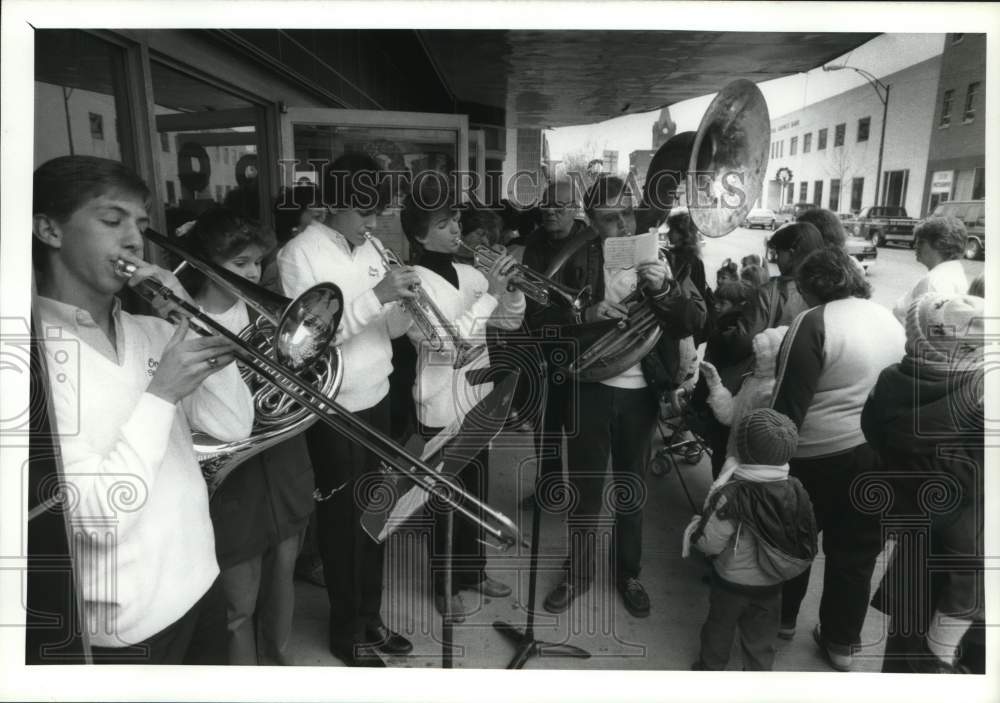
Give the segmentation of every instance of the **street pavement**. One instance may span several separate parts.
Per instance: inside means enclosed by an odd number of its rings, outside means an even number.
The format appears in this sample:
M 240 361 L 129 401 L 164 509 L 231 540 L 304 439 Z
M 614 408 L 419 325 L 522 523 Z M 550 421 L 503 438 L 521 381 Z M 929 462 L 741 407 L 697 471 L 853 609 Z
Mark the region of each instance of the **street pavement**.
M 699 633 L 708 608 L 707 565 L 697 553 L 685 560 L 681 556 L 681 535 L 693 512 L 687 494 L 700 507 L 711 480 L 707 457 L 692 465 L 681 461 L 669 475 L 648 475 L 644 497 L 642 579 L 653 604 L 649 618 L 637 619 L 627 613 L 605 567 L 607 559 L 598 558 L 598 584 L 578 599 L 566 613 L 552 616 L 540 607 L 546 593 L 557 584 L 567 542 L 562 515 L 542 514 L 536 611 L 537 639 L 580 646 L 592 655 L 587 659 L 547 657 L 531 658 L 525 669 L 688 670 L 698 653 Z M 383 614 L 387 624 L 414 641 L 413 655 L 388 659 L 390 667 L 440 667 L 442 623 L 432 604 L 427 575 L 427 525 L 415 524 L 388 539 Z M 523 549 L 505 553 L 490 552 L 489 573 L 515 588 L 510 598 L 493 599 L 462 592 L 469 618 L 454 627 L 455 668 L 506 668 L 516 649 L 492 627 L 497 619 L 522 627 L 528 615 L 528 551 Z M 536 471 L 529 433 L 510 431 L 499 436 L 491 453 L 489 504 L 514 519 L 524 534 L 531 533 L 531 513 L 517 509 L 521 498 L 530 493 Z M 290 659 L 301 666 L 341 666 L 327 648 L 327 597 L 323 588 L 297 581 L 295 622 L 289 647 Z M 815 561 L 796 636 L 790 641 L 779 640 L 775 670 L 831 672 L 812 640 L 811 631 L 817 619 L 824 561 L 821 554 Z M 869 276 L 875 301 L 889 307 L 926 272 L 909 249 L 882 248 Z M 763 252 L 764 231 L 739 229 L 726 237 L 707 241 L 702 253 L 710 283 L 723 259 Z M 882 614 L 870 607 L 863 632 L 863 649 L 855 658 L 855 671 L 880 671 L 886 622 Z M 963 262 L 970 279 L 984 270 L 982 262 Z M 728 668 L 738 671 L 742 666 L 737 644 Z M 873 588 L 879 584 L 886 554 L 882 554 L 873 579 Z M 606 553 L 609 531 L 598 532 L 602 553 Z

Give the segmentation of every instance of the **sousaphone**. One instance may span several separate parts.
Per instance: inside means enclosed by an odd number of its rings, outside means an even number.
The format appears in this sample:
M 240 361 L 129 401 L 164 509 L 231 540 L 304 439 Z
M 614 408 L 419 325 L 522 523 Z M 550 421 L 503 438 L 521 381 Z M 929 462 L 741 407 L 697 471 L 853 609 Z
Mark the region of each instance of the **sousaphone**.
M 754 83 L 741 79 L 727 84 L 714 99 L 702 119 L 698 131 L 680 133 L 662 145 L 650 162 L 636 219 L 639 232 L 659 226 L 673 207 L 686 206 L 696 230 L 708 237 L 723 237 L 742 223 L 762 192 L 770 145 L 770 119 L 764 96 Z M 629 308 L 628 317 L 616 323 L 604 321 L 567 327 L 564 333 L 577 339 L 581 352 L 564 370 L 584 382 L 602 381 L 616 376 L 635 365 L 655 347 L 662 334 L 662 328 L 644 288 L 640 287 L 621 302 Z M 575 241 L 567 242 L 547 272 L 549 276 L 556 275 L 574 253 L 593 239 L 595 233 L 588 227 Z

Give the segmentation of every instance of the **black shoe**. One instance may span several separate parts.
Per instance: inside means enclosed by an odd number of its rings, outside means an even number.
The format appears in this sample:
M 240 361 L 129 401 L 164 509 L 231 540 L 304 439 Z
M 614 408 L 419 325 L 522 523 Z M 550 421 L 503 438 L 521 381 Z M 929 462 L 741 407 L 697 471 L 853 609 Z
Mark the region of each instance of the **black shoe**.
M 636 577 L 630 577 L 618 583 L 618 589 L 622 595 L 626 609 L 634 617 L 641 618 L 648 617 L 650 610 L 650 600 L 645 590 Z
M 575 598 L 589 589 L 589 584 L 583 585 L 574 585 L 567 581 L 563 581 L 552 591 L 546 597 L 543 606 L 547 612 L 559 614 L 567 610 Z
M 331 646 L 331 652 L 347 666 L 354 667 L 385 668 L 387 666 L 379 654 L 379 650 L 374 646 L 370 644 L 357 644 L 344 648 Z
M 369 644 L 377 649 L 381 652 L 388 655 L 404 655 L 410 653 L 413 649 L 412 643 L 405 637 L 393 631 L 383 624 L 379 624 L 368 628 L 365 633 Z

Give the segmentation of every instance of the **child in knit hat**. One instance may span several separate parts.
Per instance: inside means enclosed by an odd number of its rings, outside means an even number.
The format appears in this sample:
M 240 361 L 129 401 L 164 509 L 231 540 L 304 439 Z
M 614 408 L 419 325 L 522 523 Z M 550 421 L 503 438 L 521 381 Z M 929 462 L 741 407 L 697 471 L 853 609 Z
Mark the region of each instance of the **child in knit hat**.
M 772 670 L 780 618 L 781 591 L 783 582 L 805 571 L 816 553 L 816 525 L 810 500 L 800 481 L 788 475 L 788 461 L 797 447 L 797 431 L 791 419 L 771 409 L 763 408 L 748 413 L 734 426 L 737 461 L 729 479 L 711 493 L 703 516 L 695 516 L 684 535 L 684 556 L 691 545 L 713 558 L 709 614 L 701 632 L 701 651 L 693 670 L 723 670 L 727 666 L 735 632 L 738 626 L 744 669 L 760 671 Z
M 984 444 L 984 299 L 972 295 L 932 293 L 923 294 L 908 307 L 906 317 L 906 354 L 900 362 L 883 369 L 862 413 L 861 426 L 868 443 L 879 452 L 893 490 L 893 515 L 914 527 L 916 538 L 899 540 L 875 604 L 892 617 L 883 666 L 884 672 L 955 673 L 979 670 L 979 664 L 963 655 L 963 639 L 968 633 L 978 637 L 984 618 L 983 586 Z M 931 568 L 915 545 L 929 540 L 928 553 L 947 556 L 953 569 Z M 926 590 L 901 592 L 898 583 L 926 584 Z M 929 491 L 936 493 L 933 501 L 926 498 Z

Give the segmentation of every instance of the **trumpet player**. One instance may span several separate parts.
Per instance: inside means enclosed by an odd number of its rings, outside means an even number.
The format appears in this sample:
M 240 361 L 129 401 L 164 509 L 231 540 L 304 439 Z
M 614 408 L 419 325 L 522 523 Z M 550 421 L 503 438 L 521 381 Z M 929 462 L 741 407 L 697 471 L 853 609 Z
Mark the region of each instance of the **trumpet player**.
M 593 232 L 565 246 L 583 243 L 569 257 L 564 267 L 564 283 L 576 287 L 589 284 L 594 292 L 594 303 L 583 313 L 586 322 L 625 317 L 629 311 L 619 302 L 643 285 L 665 332 L 653 350 L 618 375 L 602 381 L 578 384 L 578 429 L 568 442 L 568 477 L 580 495 L 569 515 L 569 554 L 566 565 L 567 576 L 544 600 L 546 610 L 557 613 L 566 610 L 577 596 L 589 589 L 595 573 L 596 532 L 602 509 L 602 495 L 612 517 L 611 570 L 627 611 L 635 617 L 646 617 L 650 610 L 650 600 L 639 579 L 641 563 L 643 485 L 658 408 L 659 394 L 673 384 L 679 356 L 678 341 L 702 326 L 707 309 L 697 292 L 670 285 L 670 273 L 663 260 L 647 261 L 627 270 L 605 267 L 602 246 L 607 238 L 632 236 L 636 226 L 632 200 L 620 178 L 603 175 L 584 194 L 584 208 Z M 603 491 L 609 456 L 611 461 L 612 490 Z
M 403 335 L 412 320 L 395 301 L 414 297 L 413 289 L 420 279 L 412 267 L 402 266 L 386 271 L 378 251 L 365 235 L 374 229 L 386 196 L 376 160 L 364 154 L 347 152 L 323 169 L 323 195 L 329 213 L 325 223 L 314 221 L 280 250 L 277 261 L 284 293 L 294 298 L 318 282 L 335 282 L 343 292 L 345 307 L 337 339 L 341 346 L 344 374 L 337 401 L 346 409 L 383 433 L 390 430 L 389 376 L 392 370 L 392 338 Z M 362 446 L 320 423 L 307 430 L 306 438 L 315 473 L 317 531 L 330 607 L 329 630 L 331 652 L 349 666 L 384 667 L 381 654 L 401 655 L 413 650 L 410 641 L 385 626 L 380 613 L 383 587 L 383 547 L 365 534 L 360 524 L 365 505 L 355 497 L 355 483 L 364 475 L 380 470 L 377 456 Z
M 444 179 L 431 176 L 417 178 L 401 212 L 401 224 L 416 256 L 420 284 L 464 342 L 484 343 L 486 325 L 509 330 L 519 328 L 525 308 L 524 293 L 507 289 L 517 263 L 509 255 L 498 256 L 485 276 L 473 266 L 453 261 L 460 244 L 459 214 Z M 491 390 L 491 383 L 472 384 L 466 373 L 490 366 L 488 352 L 484 352 L 463 368 L 453 368 L 454 349 L 433 350 L 422 335 L 412 328 L 409 335 L 418 349 L 417 376 L 413 391 L 420 431 L 426 437 L 431 437 L 463 416 Z M 504 597 L 512 593 L 509 586 L 486 576 L 482 528 L 461 516 L 456 516 L 451 552 L 453 559 L 452 594 L 444 593 L 444 572 L 435 569 L 433 584 L 436 608 L 442 613 L 449 597 L 451 617 L 456 621 L 464 620 L 464 605 L 459 594 L 462 589 L 474 590 L 491 597 Z M 484 450 L 457 476 L 466 489 L 484 503 L 488 499 L 488 450 Z M 444 525 L 437 519 L 434 532 L 434 554 L 443 554 L 446 548 Z
M 131 282 L 154 276 L 187 301 L 191 301 L 173 274 L 141 260 L 149 189 L 137 175 L 119 162 L 88 156 L 68 156 L 47 161 L 35 171 L 33 181 L 33 245 L 38 294 L 33 303 L 44 337 L 55 426 L 59 437 L 64 477 L 76 499 L 66 502 L 74 533 L 70 541 L 77 586 L 95 663 L 226 664 L 226 623 L 206 487 L 191 442 L 190 426 L 226 441 L 242 440 L 251 433 L 254 412 L 250 395 L 233 362 L 232 348 L 225 338 L 189 336 L 186 320 L 174 327 L 161 319 L 126 313 L 115 296 L 126 284 L 117 267 L 121 260 L 135 267 Z

